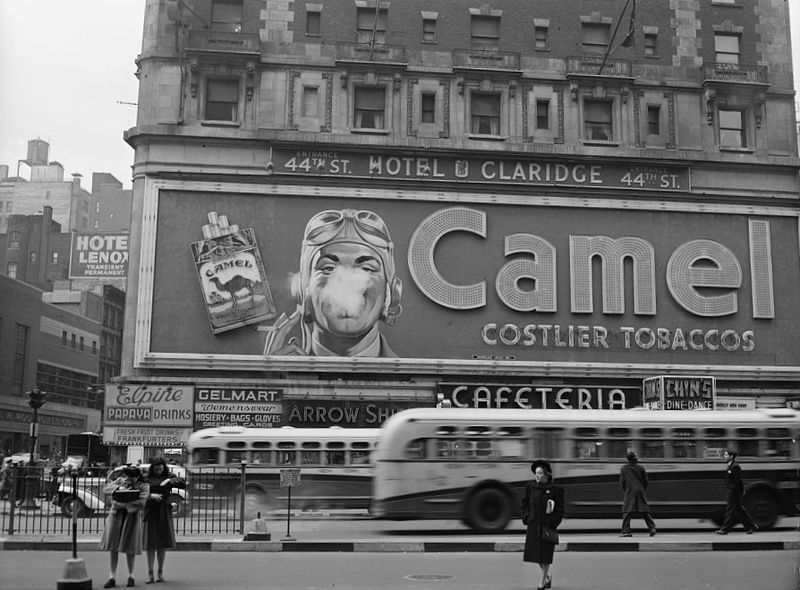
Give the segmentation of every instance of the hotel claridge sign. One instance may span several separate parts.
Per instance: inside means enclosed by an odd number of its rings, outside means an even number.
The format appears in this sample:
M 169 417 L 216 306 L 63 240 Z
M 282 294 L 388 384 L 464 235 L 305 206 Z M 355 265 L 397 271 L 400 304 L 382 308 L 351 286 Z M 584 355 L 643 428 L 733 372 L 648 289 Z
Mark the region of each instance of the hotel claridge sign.
M 136 61 L 140 85 L 137 123 L 124 137 L 135 150 L 130 264 L 121 378 L 106 385 L 106 438 L 147 443 L 168 431 L 179 445 L 193 429 L 215 425 L 376 426 L 399 409 L 447 401 L 458 407 L 626 408 L 648 404 L 652 392 L 671 391 L 680 407 L 781 407 L 800 403 L 800 237 L 798 233 L 798 161 L 788 4 L 763 0 L 606 0 L 466 3 L 356 0 L 147 0 L 142 50 Z

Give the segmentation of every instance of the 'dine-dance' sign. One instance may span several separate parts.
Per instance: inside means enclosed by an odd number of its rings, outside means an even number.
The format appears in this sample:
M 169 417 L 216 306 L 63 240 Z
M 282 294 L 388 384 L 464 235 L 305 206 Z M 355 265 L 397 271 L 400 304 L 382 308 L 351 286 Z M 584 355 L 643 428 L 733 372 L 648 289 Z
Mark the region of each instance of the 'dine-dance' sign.
M 322 188 L 288 187 L 286 195 L 237 185 L 219 193 L 195 183 L 192 190 L 158 189 L 158 215 L 147 352 L 183 358 L 263 359 L 262 368 L 288 357 L 385 359 L 456 360 L 480 370 L 497 361 L 536 361 L 566 363 L 623 363 L 749 366 L 797 366 L 800 347 L 800 298 L 775 296 L 795 292 L 800 280 L 797 217 L 790 215 L 754 215 L 743 209 L 709 213 L 691 206 L 649 209 L 586 207 L 510 197 L 504 201 L 454 193 L 447 198 L 398 199 L 385 190 L 378 199 L 362 192 L 349 199 L 325 196 Z M 274 317 L 216 335 L 207 318 L 208 290 L 199 286 L 190 246 L 202 238 L 208 212 L 223 211 L 250 227 L 274 305 Z M 253 296 L 244 290 L 218 290 L 219 299 L 247 307 Z M 237 267 L 231 267 L 225 281 L 234 281 Z

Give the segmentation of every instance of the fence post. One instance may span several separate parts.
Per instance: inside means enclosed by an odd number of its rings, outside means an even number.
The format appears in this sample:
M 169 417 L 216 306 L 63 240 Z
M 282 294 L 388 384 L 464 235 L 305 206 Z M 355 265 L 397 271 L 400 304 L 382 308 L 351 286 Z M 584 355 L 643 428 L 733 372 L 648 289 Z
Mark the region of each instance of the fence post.
M 16 502 L 16 488 L 19 468 L 13 468 L 9 467 L 10 487 L 8 491 L 8 497 L 10 505 L 9 522 L 8 535 L 14 535 L 14 526 Z
M 240 534 L 244 534 L 244 518 L 245 500 L 246 492 L 245 488 L 246 478 L 246 461 L 242 459 L 241 464 L 241 476 L 240 487 L 241 491 L 240 500 L 239 529 Z

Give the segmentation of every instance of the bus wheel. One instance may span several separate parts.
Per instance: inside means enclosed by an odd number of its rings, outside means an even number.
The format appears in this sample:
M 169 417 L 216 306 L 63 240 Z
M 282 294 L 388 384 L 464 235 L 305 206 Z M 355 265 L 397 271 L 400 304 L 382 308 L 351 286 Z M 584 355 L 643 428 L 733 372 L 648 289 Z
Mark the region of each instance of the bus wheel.
M 745 495 L 744 500 L 745 507 L 754 523 L 758 525 L 760 529 L 765 530 L 772 528 L 776 523 L 778 519 L 778 508 L 776 498 L 774 494 L 766 490 L 756 490 Z
M 78 498 L 71 496 L 64 496 L 61 503 L 61 510 L 65 517 L 72 517 L 74 511 L 79 518 L 90 516 L 92 511 Z
M 185 512 L 185 504 L 184 500 L 180 495 L 176 494 L 170 494 L 167 499 L 168 505 L 169 503 L 171 513 L 173 517 L 177 517 L 182 516 Z
M 468 500 L 465 515 L 465 521 L 468 526 L 482 533 L 497 533 L 505 529 L 511 517 L 511 507 L 508 495 L 503 491 L 497 488 L 484 488 L 475 492 Z

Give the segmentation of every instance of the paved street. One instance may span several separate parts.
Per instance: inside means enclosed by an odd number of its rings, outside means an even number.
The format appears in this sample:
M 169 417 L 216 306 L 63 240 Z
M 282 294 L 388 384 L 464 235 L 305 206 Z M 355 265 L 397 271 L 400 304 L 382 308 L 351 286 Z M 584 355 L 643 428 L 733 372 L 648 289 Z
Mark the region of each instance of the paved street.
M 536 587 L 535 566 L 522 563 L 520 554 L 484 553 L 411 554 L 333 553 L 234 553 L 174 552 L 168 555 L 166 582 L 152 587 L 160 590 L 177 589 L 208 590 L 414 590 L 521 590 Z M 797 590 L 800 586 L 797 573 L 800 562 L 797 555 L 779 551 L 740 554 L 724 552 L 704 553 L 681 552 L 661 553 L 557 553 L 554 571 L 554 589 L 585 590 L 640 590 L 644 589 L 687 590 Z M 69 552 L 29 551 L 0 552 L 0 589 L 52 590 L 61 574 Z M 87 552 L 81 555 L 94 588 L 100 588 L 108 572 L 108 553 Z M 145 562 L 141 556 L 136 563 L 136 587 L 145 587 Z M 118 572 L 118 582 L 125 579 L 125 567 L 121 562 Z

